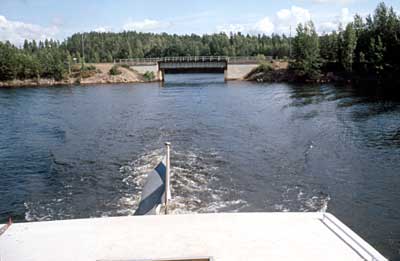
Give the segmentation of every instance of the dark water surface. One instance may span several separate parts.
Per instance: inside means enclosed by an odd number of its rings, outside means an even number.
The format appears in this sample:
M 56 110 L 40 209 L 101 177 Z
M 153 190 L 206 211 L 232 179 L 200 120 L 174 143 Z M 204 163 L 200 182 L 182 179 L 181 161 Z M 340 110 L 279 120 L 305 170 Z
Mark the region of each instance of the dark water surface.
M 9 215 L 18 221 L 33 221 L 123 215 L 131 215 L 137 206 L 145 175 L 163 155 L 163 142 L 172 141 L 173 207 L 175 212 L 318 211 L 326 207 L 389 258 L 399 261 L 400 249 L 400 103 L 362 97 L 349 88 L 328 85 L 308 86 L 293 86 L 286 84 L 255 84 L 244 82 L 224 82 L 221 75 L 168 75 L 164 88 L 158 84 L 106 85 L 83 87 L 68 87 L 0 89 L 0 223 L 5 222 Z

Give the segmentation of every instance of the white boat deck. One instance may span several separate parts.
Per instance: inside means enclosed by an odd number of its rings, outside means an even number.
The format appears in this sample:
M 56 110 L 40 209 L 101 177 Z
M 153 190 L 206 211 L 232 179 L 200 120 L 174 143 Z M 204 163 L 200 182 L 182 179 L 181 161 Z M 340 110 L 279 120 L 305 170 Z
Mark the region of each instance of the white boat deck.
M 118 217 L 55 221 L 12 224 L 6 232 L 0 236 L 0 261 L 43 261 L 48 260 L 54 261 L 123 260 L 154 260 L 161 259 L 170 260 L 200 257 L 210 257 L 213 261 L 256 260 L 317 260 L 321 261 L 336 260 L 386 260 L 383 256 L 332 215 L 320 213 L 223 213 L 219 214 L 204 214 Z

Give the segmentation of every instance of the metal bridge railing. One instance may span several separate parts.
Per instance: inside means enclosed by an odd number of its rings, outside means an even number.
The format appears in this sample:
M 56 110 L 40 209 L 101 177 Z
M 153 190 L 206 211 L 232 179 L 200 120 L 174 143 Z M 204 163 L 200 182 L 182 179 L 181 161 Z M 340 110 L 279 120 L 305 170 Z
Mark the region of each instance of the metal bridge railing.
M 168 57 L 146 58 L 141 58 L 119 59 L 116 63 L 123 64 L 138 65 L 155 64 L 159 62 L 219 62 L 221 61 L 231 63 L 255 63 L 271 59 L 270 57 L 248 56 L 245 57 L 241 56 L 230 57 L 228 56 L 182 56 L 178 57 Z

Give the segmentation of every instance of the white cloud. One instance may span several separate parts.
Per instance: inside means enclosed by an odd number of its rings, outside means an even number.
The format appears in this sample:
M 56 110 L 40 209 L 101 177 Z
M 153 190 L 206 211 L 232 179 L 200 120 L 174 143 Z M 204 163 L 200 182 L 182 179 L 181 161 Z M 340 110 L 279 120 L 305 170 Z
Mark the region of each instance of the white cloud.
M 99 27 L 94 29 L 94 32 L 102 33 L 106 32 L 110 32 L 112 31 L 111 27 L 107 26 L 101 26 Z
M 146 32 L 158 31 L 169 28 L 172 24 L 169 22 L 163 22 L 156 20 L 146 19 L 142 21 L 133 21 L 126 23 L 123 27 L 124 30 L 129 31 L 142 31 L 140 32 L 148 31 Z
M 232 24 L 226 24 L 219 26 L 217 26 L 217 32 L 224 32 L 228 34 L 231 33 L 235 33 L 239 32 L 243 33 L 256 34 L 260 33 L 263 34 L 270 34 L 274 32 L 274 25 L 269 18 L 270 17 L 265 17 L 255 23 Z
M 293 5 L 291 8 L 283 9 L 279 10 L 272 18 L 266 17 L 252 23 L 232 24 L 227 24 L 217 27 L 217 32 L 234 33 L 239 32 L 253 34 L 263 33 L 268 35 L 273 33 L 289 35 L 290 27 L 292 28 L 292 35 L 294 35 L 296 28 L 299 23 L 304 23 L 313 20 L 318 33 L 328 33 L 338 29 L 340 23 L 344 26 L 353 20 L 354 14 L 347 8 L 342 8 L 339 14 L 335 13 L 331 14 L 313 14 L 307 9 Z M 320 1 L 330 1 L 328 0 L 317 0 Z
M 26 23 L 18 21 L 12 21 L 8 20 L 5 16 L 0 15 L 0 41 L 9 41 L 17 45 L 21 45 L 25 39 L 32 40 L 44 40 L 47 38 L 55 38 L 55 37 L 59 31 L 57 26 L 43 27 L 38 25 Z
M 336 32 L 338 28 L 338 24 L 334 23 L 336 22 L 327 21 L 325 22 L 323 22 L 318 25 L 318 32 L 323 34 L 324 33 L 329 33 L 335 30 Z
M 352 3 L 356 1 L 357 0 L 312 0 L 313 3 L 322 4 L 341 4 L 343 5 Z
M 266 34 L 270 34 L 274 32 L 274 25 L 269 18 L 270 17 L 264 17 L 264 18 L 257 22 L 255 26 L 255 31 L 258 32 Z
M 288 34 L 290 30 L 291 25 L 293 29 L 300 23 L 304 23 L 310 20 L 311 20 L 311 15 L 309 11 L 309 10 L 300 7 L 294 6 L 293 6 L 289 9 L 281 9 L 281 10 L 277 12 L 275 20 L 275 32 L 278 33 L 283 33 Z
M 233 32 L 238 32 L 254 34 L 259 34 L 257 33 L 265 34 L 280 33 L 284 33 L 288 34 L 290 30 L 290 26 L 294 27 L 299 23 L 303 23 L 310 20 L 311 16 L 310 12 L 306 9 L 297 6 L 293 6 L 289 9 L 280 9 L 272 19 L 268 16 L 261 19 L 253 23 L 235 24 L 228 24 L 216 27 L 218 32 L 224 32 L 228 33 Z
M 278 19 L 282 20 L 286 20 L 290 18 L 291 14 L 291 11 L 288 9 L 281 9 L 281 10 L 277 12 L 277 15 Z
M 243 33 L 247 31 L 247 26 L 250 24 L 223 24 L 225 25 L 221 25 L 217 26 L 217 32 L 223 32 L 228 34 L 231 33 L 236 33 L 241 32 Z
M 330 20 L 325 21 L 321 21 L 318 25 L 318 32 L 321 33 L 327 33 L 338 29 L 339 25 L 341 24 L 344 26 L 353 20 L 353 14 L 350 14 L 350 12 L 348 8 L 343 8 L 342 7 L 340 15 L 328 16 L 326 17 Z

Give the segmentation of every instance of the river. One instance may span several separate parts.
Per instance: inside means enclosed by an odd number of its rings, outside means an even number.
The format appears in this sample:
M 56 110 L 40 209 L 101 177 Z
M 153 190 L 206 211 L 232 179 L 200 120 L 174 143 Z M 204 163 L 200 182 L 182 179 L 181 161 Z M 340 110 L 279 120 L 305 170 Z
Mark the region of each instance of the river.
M 247 82 L 224 82 L 221 74 L 189 74 L 185 75 L 168 75 L 164 87 L 158 83 L 140 84 L 0 89 L 0 223 L 6 222 L 8 216 L 13 216 L 16 222 L 110 216 L 131 215 L 137 207 L 145 175 L 162 157 L 165 141 L 172 142 L 172 207 L 174 212 L 316 211 L 326 208 L 393 261 L 400 258 L 400 103 L 364 96 L 348 87 L 321 85 L 258 84 Z

